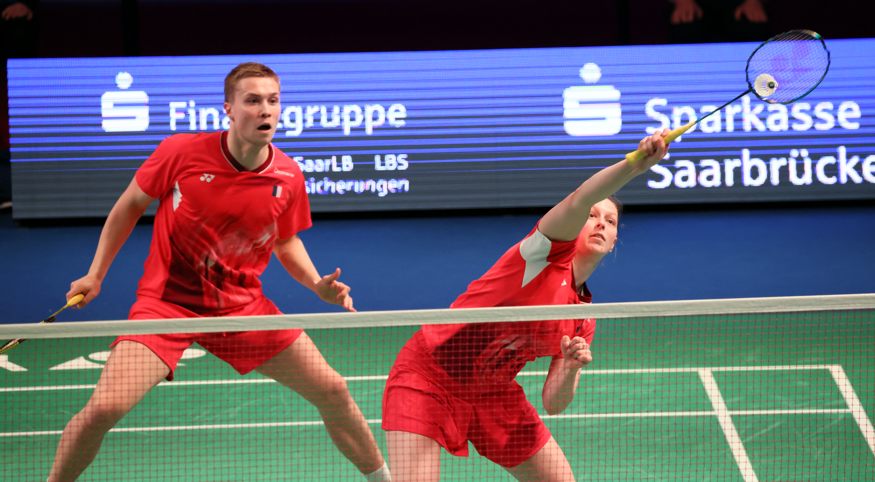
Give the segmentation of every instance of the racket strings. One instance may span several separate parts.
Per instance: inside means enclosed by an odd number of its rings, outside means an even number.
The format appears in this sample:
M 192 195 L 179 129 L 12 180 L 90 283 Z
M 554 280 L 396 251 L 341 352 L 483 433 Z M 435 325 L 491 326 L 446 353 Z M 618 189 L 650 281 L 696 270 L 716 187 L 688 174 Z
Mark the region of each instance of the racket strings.
M 824 77 L 829 67 L 830 57 L 822 38 L 813 31 L 790 31 L 772 38 L 759 47 L 750 57 L 747 67 L 747 79 L 753 87 L 757 78 L 762 79 L 764 74 L 773 77 L 776 83 L 775 88 L 765 100 L 771 103 L 790 103 L 806 95 L 817 86 Z

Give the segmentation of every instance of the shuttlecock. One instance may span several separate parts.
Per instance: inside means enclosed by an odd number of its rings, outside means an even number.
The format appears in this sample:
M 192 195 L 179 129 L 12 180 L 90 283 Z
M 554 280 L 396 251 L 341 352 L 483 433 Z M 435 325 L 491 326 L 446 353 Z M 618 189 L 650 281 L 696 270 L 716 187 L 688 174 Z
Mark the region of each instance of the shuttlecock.
M 754 83 L 754 91 L 759 97 L 764 99 L 769 97 L 774 94 L 778 87 L 778 84 L 774 77 L 767 73 L 764 73 L 757 76 Z

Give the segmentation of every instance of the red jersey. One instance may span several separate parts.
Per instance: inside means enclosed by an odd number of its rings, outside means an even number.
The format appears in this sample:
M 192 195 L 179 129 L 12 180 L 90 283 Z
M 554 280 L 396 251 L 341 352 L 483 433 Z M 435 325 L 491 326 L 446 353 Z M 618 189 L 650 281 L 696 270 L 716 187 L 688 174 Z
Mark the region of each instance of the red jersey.
M 506 348 L 502 351 L 505 356 L 512 354 L 502 365 L 499 376 L 505 381 L 511 381 L 527 362 L 543 356 L 561 356 L 560 342 L 563 336 L 581 336 L 591 344 L 595 329 L 595 319 L 561 320 L 515 323 L 498 323 L 431 325 L 421 328 L 426 344 L 435 359 L 445 371 L 459 381 L 478 381 L 479 367 L 494 354 L 498 346 Z M 537 225 L 524 239 L 509 249 L 483 276 L 471 283 L 466 291 L 456 299 L 451 308 L 573 304 L 591 302 L 591 295 L 584 283 L 579 293 L 576 289 L 572 269 L 572 262 L 575 252 L 575 241 L 552 241 L 538 231 Z
M 289 238 L 312 225 L 303 176 L 297 163 L 270 144 L 268 159 L 256 169 L 248 171 L 235 160 L 228 150 L 226 132 L 202 134 L 179 134 L 166 138 L 137 171 L 135 178 L 140 188 L 149 196 L 160 200 L 149 254 L 137 293 L 138 297 L 157 298 L 183 307 L 197 313 L 211 313 L 234 310 L 263 296 L 259 277 L 269 263 L 275 240 Z

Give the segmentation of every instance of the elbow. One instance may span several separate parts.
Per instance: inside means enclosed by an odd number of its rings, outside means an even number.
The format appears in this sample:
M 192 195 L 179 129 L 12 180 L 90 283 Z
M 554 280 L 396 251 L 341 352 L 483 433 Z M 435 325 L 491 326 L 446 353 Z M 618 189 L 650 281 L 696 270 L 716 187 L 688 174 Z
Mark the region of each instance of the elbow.
M 274 255 L 278 258 L 282 260 L 282 256 L 291 249 L 291 245 L 293 238 L 289 238 L 285 239 L 275 239 L 273 249 Z
M 553 407 L 545 407 L 545 409 L 548 415 L 553 416 L 561 414 L 565 409 L 567 407 L 561 407 L 555 406 Z
M 552 416 L 561 414 L 567 406 L 567 404 L 560 404 L 550 400 L 544 399 L 543 402 L 544 408 L 547 414 Z

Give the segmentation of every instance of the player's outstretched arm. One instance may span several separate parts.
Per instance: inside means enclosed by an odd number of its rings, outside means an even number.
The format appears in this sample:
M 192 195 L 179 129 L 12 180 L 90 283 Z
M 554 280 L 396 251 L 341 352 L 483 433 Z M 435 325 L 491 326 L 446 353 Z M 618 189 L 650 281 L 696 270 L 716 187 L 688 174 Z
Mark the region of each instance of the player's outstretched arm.
M 539 226 L 539 231 L 551 240 L 564 241 L 575 240 L 587 220 L 591 207 L 618 191 L 636 176 L 645 172 L 665 157 L 668 149 L 663 137 L 670 131 L 665 129 L 641 140 L 638 147 L 648 153 L 640 162 L 632 163 L 625 159 L 618 162 L 599 171 L 585 181 L 573 192 L 567 196 L 549 211 L 541 220 Z
M 106 220 L 101 232 L 96 251 L 88 273 L 83 277 L 72 282 L 70 290 L 67 294 L 68 299 L 77 294 L 82 293 L 85 297 L 78 307 L 83 307 L 99 295 L 102 282 L 106 275 L 115 257 L 130 235 L 134 227 L 153 199 L 142 191 L 134 178 L 116 202 Z

